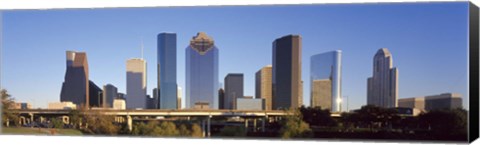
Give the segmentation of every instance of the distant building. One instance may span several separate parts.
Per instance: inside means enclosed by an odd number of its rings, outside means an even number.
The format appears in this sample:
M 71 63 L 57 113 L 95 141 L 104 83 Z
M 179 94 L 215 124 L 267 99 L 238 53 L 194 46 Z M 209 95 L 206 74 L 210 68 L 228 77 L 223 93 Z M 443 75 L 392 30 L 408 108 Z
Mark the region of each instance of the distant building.
M 194 109 L 199 110 L 206 110 L 210 109 L 210 105 L 209 102 L 196 102 L 194 105 Z
M 53 102 L 48 104 L 48 109 L 55 110 L 73 110 L 77 108 L 77 105 L 71 102 Z
M 265 99 L 261 98 L 253 98 L 253 96 L 247 96 L 240 98 L 236 98 L 236 110 L 265 110 Z
M 425 97 L 416 97 L 414 98 L 402 98 L 398 99 L 398 107 L 409 108 L 415 108 L 424 111 L 425 109 Z
M 264 66 L 263 68 L 256 72 L 255 77 L 255 92 L 256 98 L 263 98 L 265 101 L 265 110 L 272 110 L 272 66 L 270 65 L 266 65 L 268 66 Z
M 89 102 L 90 97 L 89 90 L 89 71 L 86 52 L 66 51 L 66 71 L 65 76 L 60 95 L 60 102 L 64 102 L 68 101 L 78 105 L 90 106 Z
M 396 110 L 398 115 L 409 116 L 418 116 L 421 112 L 422 111 L 416 108 L 410 108 L 400 107 L 396 107 L 395 110 Z
M 224 109 L 235 109 L 236 103 L 235 105 L 236 98 L 240 98 L 243 97 L 244 86 L 243 80 L 244 82 L 243 74 L 239 73 L 230 73 L 225 77 L 224 82 L 225 87 Z
M 156 109 L 158 108 L 157 104 L 158 106 L 158 98 L 156 97 L 152 97 L 149 95 L 146 96 L 147 101 L 147 105 L 146 109 Z
M 418 109 L 422 111 L 428 111 L 440 109 L 448 109 L 463 108 L 461 95 L 457 93 L 443 93 L 443 94 L 427 96 L 423 97 L 407 98 L 402 98 L 398 100 L 398 103 L 399 107 L 414 108 Z
M 398 69 L 393 66 L 392 55 L 387 48 L 383 48 L 378 50 L 374 57 L 373 66 L 373 76 L 368 78 L 367 83 L 367 105 L 373 105 L 386 108 L 392 108 L 397 107 L 398 91 Z
M 158 70 L 157 68 L 158 74 L 157 87 L 159 92 L 158 101 L 158 107 L 161 109 L 179 109 L 177 101 L 178 100 L 177 89 L 177 71 L 176 73 L 177 67 L 176 59 L 177 53 L 176 55 L 177 49 L 177 41 L 176 33 L 160 33 L 157 37 L 157 64 Z
M 89 81 L 89 94 L 90 98 L 89 100 L 90 108 L 95 107 L 103 107 L 103 102 L 105 99 L 103 97 L 102 89 L 97 86 L 93 81 Z
M 224 105 L 225 103 L 225 96 L 223 88 L 220 88 L 218 92 L 219 98 L 218 96 L 219 100 L 219 109 L 225 109 Z
M 110 84 L 108 84 L 103 86 L 103 91 L 102 95 L 103 95 L 102 99 L 103 99 L 102 103 L 103 105 L 101 106 L 111 108 L 113 107 L 113 101 L 118 95 L 118 89 L 114 86 Z
M 278 110 L 292 108 L 298 108 L 300 103 L 301 98 L 300 91 L 301 85 L 301 65 L 301 55 L 302 50 L 301 37 L 298 35 L 289 35 L 276 39 L 273 43 L 272 54 L 273 52 L 272 61 L 272 110 Z
M 124 99 L 114 99 L 113 104 L 113 109 L 120 110 L 125 110 L 126 108 L 126 103 Z
M 160 109 L 160 102 L 158 98 L 159 98 L 159 92 L 158 88 L 154 88 L 152 91 L 152 95 L 154 99 L 156 104 L 154 105 L 155 109 Z
M 328 109 L 332 112 L 341 112 L 341 100 L 342 96 L 341 91 L 341 51 L 339 50 L 313 55 L 310 60 L 310 85 L 311 91 L 310 95 L 311 99 L 310 106 L 315 107 L 320 107 L 323 109 Z
M 185 98 L 186 102 L 186 108 L 196 108 L 197 103 L 204 105 L 207 103 L 211 109 L 218 109 L 218 90 L 219 86 L 218 75 L 218 63 L 219 51 L 214 44 L 214 40 L 203 32 L 200 32 L 190 40 L 190 45 L 186 49 L 186 84 L 185 88 L 186 90 Z
M 127 89 L 126 94 L 126 98 L 127 108 L 130 109 L 143 109 L 147 108 L 147 103 L 146 98 L 147 94 L 146 92 L 147 88 L 146 83 L 146 64 L 145 60 L 137 58 L 133 58 L 135 59 L 131 59 L 127 60 L 127 75 L 126 87 Z
M 11 108 L 8 109 L 32 109 L 32 105 L 30 103 L 26 103 L 21 102 L 17 103 L 14 103 L 14 106 Z
M 117 97 L 115 98 L 120 99 L 126 100 L 125 94 L 123 93 L 117 93 Z
M 177 105 L 177 109 L 182 109 L 182 89 L 183 88 L 179 87 L 177 89 L 177 102 L 176 100 Z

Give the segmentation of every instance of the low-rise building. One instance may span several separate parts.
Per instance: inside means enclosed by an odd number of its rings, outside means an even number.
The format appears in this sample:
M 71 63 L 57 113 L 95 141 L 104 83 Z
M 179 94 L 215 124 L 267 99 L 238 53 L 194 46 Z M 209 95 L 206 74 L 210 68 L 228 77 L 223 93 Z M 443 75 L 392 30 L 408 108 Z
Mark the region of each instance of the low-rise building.
M 265 110 L 265 99 L 263 98 L 254 98 L 251 96 L 244 96 L 246 97 L 238 98 L 237 98 L 235 102 L 236 102 L 236 110 Z
M 462 108 L 462 99 L 460 94 L 456 93 L 443 93 L 443 94 L 427 96 L 418 97 L 410 98 L 403 98 L 398 100 L 398 103 L 399 107 L 414 108 L 415 108 L 422 111 L 429 111 L 439 109 L 449 109 Z
M 30 103 L 20 102 L 18 103 L 14 103 L 14 106 L 10 109 L 32 109 L 32 107 Z
M 57 110 L 72 110 L 77 108 L 77 105 L 71 102 L 53 102 L 48 104 L 48 109 Z
M 125 110 L 126 108 L 126 103 L 124 99 L 117 99 L 119 98 L 113 100 L 113 109 L 120 110 Z

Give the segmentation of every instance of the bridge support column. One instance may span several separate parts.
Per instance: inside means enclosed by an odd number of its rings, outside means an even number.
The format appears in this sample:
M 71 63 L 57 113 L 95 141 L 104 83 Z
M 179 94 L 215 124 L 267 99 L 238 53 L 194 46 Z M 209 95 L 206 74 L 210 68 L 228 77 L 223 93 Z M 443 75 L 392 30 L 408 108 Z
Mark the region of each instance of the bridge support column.
M 253 120 L 253 124 L 254 128 L 253 126 L 253 132 L 256 132 L 257 128 L 257 118 L 254 118 Z
M 127 118 L 127 124 L 129 131 L 132 131 L 132 119 L 130 115 L 128 115 Z
M 33 113 L 29 113 L 30 117 L 30 124 L 34 122 L 34 117 Z M 30 127 L 33 128 L 33 125 Z
M 268 115 L 266 118 L 265 116 L 262 120 L 262 129 L 261 127 L 262 132 L 265 132 L 265 122 L 267 118 L 268 120 Z
M 249 132 L 248 131 L 248 118 L 243 119 L 245 120 L 245 133 Z
M 210 137 L 211 135 L 211 116 L 208 116 L 207 119 L 207 137 Z
M 19 119 L 19 120 L 18 124 L 23 125 L 26 123 L 26 118 L 24 116 L 20 116 Z
M 205 132 L 206 129 L 205 124 L 205 120 L 202 119 L 201 123 L 202 121 L 202 137 L 205 137 L 206 135 L 206 130 Z

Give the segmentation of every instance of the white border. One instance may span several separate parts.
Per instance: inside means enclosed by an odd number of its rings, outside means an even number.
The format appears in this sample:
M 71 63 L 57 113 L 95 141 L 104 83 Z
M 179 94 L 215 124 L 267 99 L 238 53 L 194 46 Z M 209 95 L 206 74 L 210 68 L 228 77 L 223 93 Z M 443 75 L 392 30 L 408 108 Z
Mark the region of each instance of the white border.
M 428 2 L 428 0 L 286 0 L 282 1 L 274 0 L 245 0 L 237 1 L 215 0 L 204 0 L 200 1 L 196 0 L 0 0 L 0 10 L 27 9 L 53 9 L 76 8 L 103 8 L 126 7 L 149 7 L 182 6 L 199 6 L 244 5 L 260 5 L 283 4 L 301 4 L 324 3 L 366 3 L 389 2 Z M 256 139 L 243 140 L 235 139 L 183 139 L 161 138 L 117 137 L 78 137 L 58 136 L 54 137 L 48 136 L 35 136 L 13 135 L 0 135 L 0 144 L 32 144 L 36 145 L 49 144 L 47 145 L 55 144 L 72 145 L 79 144 L 83 145 L 92 144 L 100 144 L 117 145 L 121 144 L 134 145 L 152 145 L 157 144 L 172 145 L 184 144 L 193 145 L 206 144 L 223 145 L 240 144 L 244 145 L 248 144 L 279 145 L 287 145 L 296 144 L 307 145 L 314 144 L 316 145 L 328 143 L 329 145 L 356 144 L 405 144 L 405 142 L 397 142 L 389 141 L 387 142 L 379 140 L 373 141 L 366 140 L 348 141 L 323 140 L 313 141 L 287 141 L 278 139 L 274 140 Z M 472 0 L 473 3 L 480 7 L 480 0 Z M 414 144 L 428 145 L 432 143 L 419 142 Z M 438 2 L 450 1 L 452 0 L 432 0 Z M 0 54 L 1 52 L 1 40 L 0 42 Z M 2 58 L 0 56 L 0 66 Z M 467 1 L 465 0 L 455 0 L 458 1 Z

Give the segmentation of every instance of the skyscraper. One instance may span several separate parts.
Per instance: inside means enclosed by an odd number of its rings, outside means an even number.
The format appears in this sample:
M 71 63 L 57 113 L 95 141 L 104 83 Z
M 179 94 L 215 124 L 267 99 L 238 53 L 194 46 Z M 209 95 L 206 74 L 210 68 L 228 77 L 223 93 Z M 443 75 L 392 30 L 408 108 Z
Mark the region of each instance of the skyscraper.
M 114 99 L 118 96 L 118 89 L 114 86 L 110 84 L 106 84 L 108 85 L 104 85 L 103 88 L 103 105 L 101 106 L 106 107 L 113 107 L 113 103 Z
M 87 58 L 86 53 L 84 52 L 66 51 L 66 57 L 67 59 L 66 64 L 67 64 L 64 82 L 63 82 L 61 91 L 60 96 L 60 102 L 73 102 L 74 104 L 81 105 L 90 106 L 89 101 L 90 103 L 89 86 L 89 72 Z
M 146 98 L 147 94 L 146 93 L 147 86 L 146 88 L 146 62 L 142 59 L 138 58 L 135 58 L 127 60 L 127 75 L 126 73 L 127 80 L 126 85 L 127 89 L 126 94 L 126 98 L 127 108 L 130 109 L 136 109 L 138 108 L 145 109 L 147 105 Z
M 182 89 L 183 88 L 179 87 L 177 89 L 177 109 L 182 109 Z
M 228 73 L 224 80 L 225 86 L 225 91 L 224 106 L 223 104 L 224 109 L 236 109 L 236 99 L 238 98 L 242 98 L 244 89 L 243 82 L 244 81 L 243 74 L 239 73 Z
M 92 107 L 102 107 L 104 99 L 103 98 L 102 89 L 96 85 L 93 81 L 90 80 L 89 83 L 89 95 L 90 97 L 89 102 L 89 106 Z
M 159 99 L 158 105 L 160 109 L 178 109 L 177 97 L 177 93 L 176 58 L 176 33 L 160 33 L 157 37 L 157 54 L 158 52 L 157 69 L 158 75 L 157 86 L 159 93 Z
M 275 110 L 293 108 L 299 107 L 300 102 L 300 98 L 301 73 L 301 52 L 302 48 L 301 41 L 301 37 L 298 35 L 289 35 L 277 39 L 273 42 L 272 55 L 272 92 L 272 109 Z
M 225 101 L 225 93 L 223 88 L 220 88 L 218 92 L 219 102 L 219 109 L 225 109 L 224 105 L 225 103 L 224 99 Z
M 194 108 L 196 103 L 199 108 L 218 109 L 218 83 L 218 57 L 219 53 L 218 50 L 214 44 L 214 40 L 203 32 L 199 32 L 198 34 L 191 39 L 190 44 L 186 49 L 186 97 L 185 95 L 186 103 L 186 108 Z
M 374 62 L 373 69 L 373 76 L 368 78 L 367 83 L 367 104 L 372 105 L 388 108 L 397 107 L 398 91 L 398 72 L 397 68 L 394 68 L 392 64 L 392 56 L 387 48 L 380 48 L 374 57 L 373 64 Z
M 311 57 L 310 62 L 310 66 L 311 102 L 310 106 L 314 107 L 318 106 L 324 109 L 328 109 L 332 112 L 341 112 L 341 100 L 342 96 L 341 89 L 341 51 L 339 50 L 334 51 L 318 54 Z
M 264 66 L 263 68 L 256 72 L 255 77 L 255 92 L 256 98 L 263 98 L 265 102 L 265 110 L 272 110 L 272 66 L 270 65 L 266 65 L 268 66 Z
M 159 92 L 158 88 L 154 88 L 152 91 L 152 95 L 154 99 L 155 97 L 156 101 L 154 107 L 155 105 L 155 109 L 161 109 L 159 107 L 160 103 L 159 98 Z

